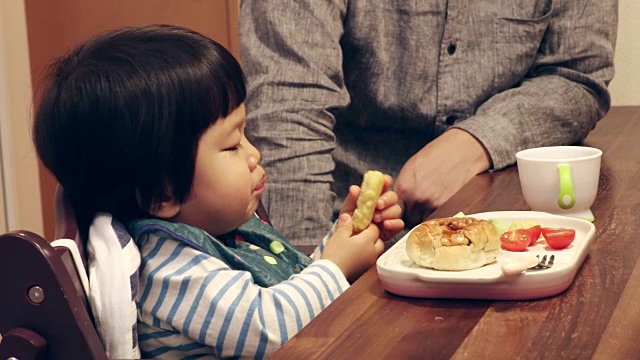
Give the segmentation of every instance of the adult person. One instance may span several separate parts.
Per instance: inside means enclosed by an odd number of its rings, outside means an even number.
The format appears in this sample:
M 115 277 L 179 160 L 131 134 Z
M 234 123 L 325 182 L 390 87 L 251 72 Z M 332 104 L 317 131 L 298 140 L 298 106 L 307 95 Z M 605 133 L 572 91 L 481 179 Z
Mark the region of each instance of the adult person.
M 360 182 L 362 172 L 373 168 L 396 177 L 394 188 L 405 203 L 405 224 L 413 226 L 450 197 L 475 175 L 488 170 L 498 170 L 515 163 L 515 152 L 525 148 L 576 143 L 584 139 L 611 107 L 607 86 L 613 75 L 613 57 L 617 26 L 617 0 L 475 0 L 376 1 L 354 0 L 245 1 L 241 5 L 240 32 L 241 57 L 248 80 L 248 136 L 263 153 L 263 164 L 270 174 L 270 186 L 263 198 L 273 224 L 299 245 L 331 224 L 335 197 L 343 199 L 348 184 Z

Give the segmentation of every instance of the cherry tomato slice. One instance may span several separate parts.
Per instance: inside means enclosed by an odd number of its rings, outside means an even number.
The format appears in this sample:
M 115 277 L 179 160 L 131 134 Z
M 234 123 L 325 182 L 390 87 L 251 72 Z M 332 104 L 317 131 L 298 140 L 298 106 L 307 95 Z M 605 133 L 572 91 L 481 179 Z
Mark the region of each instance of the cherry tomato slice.
M 530 241 L 529 246 L 535 245 L 535 244 L 540 237 L 542 228 L 540 225 L 537 225 L 532 227 L 525 230 Z
M 563 249 L 567 247 L 574 241 L 575 237 L 575 229 L 557 228 L 542 228 L 541 232 L 546 241 L 549 246 L 554 249 Z
M 501 246 L 504 250 L 511 251 L 520 252 L 526 250 L 526 249 L 530 242 L 529 237 L 524 229 L 519 229 L 512 232 L 506 232 L 502 234 L 500 238 Z

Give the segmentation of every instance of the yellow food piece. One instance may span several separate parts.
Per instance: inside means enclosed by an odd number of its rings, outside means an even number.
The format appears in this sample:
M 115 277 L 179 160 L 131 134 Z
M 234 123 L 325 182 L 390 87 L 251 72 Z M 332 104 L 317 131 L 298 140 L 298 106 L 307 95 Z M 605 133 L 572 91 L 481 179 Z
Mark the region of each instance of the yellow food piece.
M 517 220 L 519 221 L 515 221 L 510 224 L 506 231 L 514 231 L 520 229 L 528 229 L 537 225 L 538 225 L 538 223 L 532 220 Z
M 364 175 L 360 193 L 357 202 L 357 207 L 353 214 L 353 230 L 357 233 L 362 231 L 368 227 L 372 220 L 376 205 L 382 191 L 384 184 L 384 176 L 381 172 L 372 170 L 373 171 L 367 171 Z

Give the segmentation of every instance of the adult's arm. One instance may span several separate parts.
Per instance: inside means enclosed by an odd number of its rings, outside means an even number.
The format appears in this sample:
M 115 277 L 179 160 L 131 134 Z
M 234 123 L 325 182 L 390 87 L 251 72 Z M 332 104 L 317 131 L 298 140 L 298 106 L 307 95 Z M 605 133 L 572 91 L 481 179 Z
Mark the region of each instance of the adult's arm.
M 490 156 L 495 170 L 515 163 L 515 153 L 520 150 L 533 147 L 572 144 L 583 140 L 596 125 L 597 121 L 605 115 L 610 106 L 610 97 L 607 86 L 614 74 L 613 60 L 617 29 L 617 0 L 555 0 L 550 16 L 549 23 L 540 47 L 529 71 L 521 85 L 498 93 L 481 105 L 474 116 L 455 124 L 459 128 L 468 131 L 484 145 Z M 504 24 L 517 23 L 518 19 L 504 19 Z
M 343 33 L 342 21 L 346 11 L 345 1 L 246 1 L 241 2 L 240 36 L 241 58 L 248 82 L 247 114 L 248 118 L 247 135 L 261 152 L 263 165 L 267 171 L 268 181 L 263 201 L 274 226 L 296 245 L 315 245 L 332 225 L 333 203 L 335 196 L 330 189 L 334 167 L 331 152 L 335 146 L 333 110 L 347 106 L 350 100 L 343 81 L 340 39 Z
M 617 26 L 617 0 L 590 1 L 586 0 L 556 0 L 548 18 L 548 25 L 540 47 L 524 80 L 517 86 L 498 92 L 479 107 L 474 115 L 460 122 L 430 143 L 405 163 L 397 179 L 395 188 L 405 204 L 405 221 L 410 226 L 422 220 L 433 210 L 441 205 L 475 175 L 490 168 L 499 169 L 515 163 L 515 153 L 522 149 L 544 146 L 573 144 L 583 140 L 610 108 L 610 97 L 606 87 L 613 76 L 613 57 Z M 520 30 L 528 30 L 520 19 L 502 19 L 507 36 L 514 35 L 507 30 L 520 26 Z M 543 17 L 535 22 L 547 20 Z

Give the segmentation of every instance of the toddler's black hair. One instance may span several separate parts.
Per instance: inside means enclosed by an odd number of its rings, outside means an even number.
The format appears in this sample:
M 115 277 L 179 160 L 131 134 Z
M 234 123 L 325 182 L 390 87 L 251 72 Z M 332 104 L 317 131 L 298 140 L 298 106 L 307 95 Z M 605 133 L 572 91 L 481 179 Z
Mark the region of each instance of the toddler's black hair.
M 219 118 L 225 118 L 244 102 L 246 95 L 245 79 L 239 63 L 222 45 L 192 30 L 170 25 L 148 25 L 108 32 L 92 38 L 52 64 L 47 85 L 37 108 L 33 126 L 33 138 L 39 157 L 60 183 L 74 206 L 81 235 L 86 236 L 90 222 L 97 212 L 108 212 L 125 223 L 139 216 L 146 216 L 170 194 L 179 204 L 187 200 L 192 187 L 198 143 L 202 133 Z

